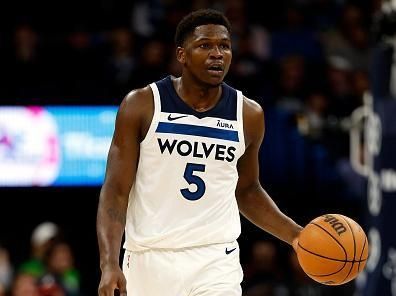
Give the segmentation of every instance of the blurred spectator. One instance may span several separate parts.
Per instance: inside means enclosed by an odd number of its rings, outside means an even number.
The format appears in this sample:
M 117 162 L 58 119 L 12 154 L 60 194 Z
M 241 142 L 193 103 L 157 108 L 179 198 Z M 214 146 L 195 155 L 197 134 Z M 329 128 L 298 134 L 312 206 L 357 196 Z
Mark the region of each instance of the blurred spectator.
M 154 81 L 165 77 L 168 58 L 168 54 L 166 45 L 159 39 L 152 39 L 146 42 L 141 51 L 138 60 L 137 68 L 135 72 L 136 74 L 131 81 L 130 86 L 131 89 L 143 87 L 147 85 L 150 81 Z
M 322 60 L 322 49 L 319 41 L 319 37 L 314 30 L 314 28 L 307 26 L 307 21 L 306 16 L 300 7 L 296 5 L 289 5 L 283 10 L 284 16 L 283 26 L 280 30 L 276 30 L 272 33 L 271 46 L 271 55 L 274 60 L 279 60 L 287 56 L 298 55 L 303 57 L 308 60 L 314 61 L 318 61 Z
M 123 97 L 131 90 L 131 81 L 136 74 L 136 69 L 137 63 L 134 50 L 134 37 L 131 31 L 123 27 L 113 29 L 110 33 L 110 52 L 106 62 L 104 71 L 107 91 L 107 94 L 109 98 L 109 103 L 118 104 Z
M 135 1 L 131 16 L 132 27 L 135 33 L 142 37 L 146 38 L 150 38 L 155 34 L 160 22 L 164 16 L 165 12 L 165 6 L 164 8 L 165 1 L 152 0 L 144 1 Z
M 49 247 L 44 257 L 46 271 L 45 275 L 41 277 L 41 282 L 43 282 L 44 288 L 50 284 L 59 286 L 63 291 L 64 289 L 65 296 L 76 296 L 80 295 L 80 276 L 79 272 L 75 267 L 74 256 L 70 246 L 67 242 L 63 241 L 56 241 Z
M 238 46 L 239 52 L 234 58 L 226 79 L 230 84 L 239 89 L 244 89 L 247 96 L 251 98 L 257 98 L 270 92 L 270 83 L 269 74 L 270 70 L 268 65 L 255 54 L 253 46 L 255 41 L 250 33 L 240 37 L 238 41 Z
M 13 296 L 42 296 L 39 292 L 36 280 L 37 280 L 36 277 L 30 274 L 21 272 L 23 273 L 18 273 L 15 278 L 12 286 L 10 295 Z
M 51 53 L 52 59 L 52 65 L 54 73 L 58 75 L 57 80 L 60 90 L 58 95 L 62 98 L 69 104 L 80 104 L 81 97 L 85 97 L 85 102 L 89 104 L 97 104 L 99 98 L 99 104 L 103 98 L 104 90 L 102 73 L 103 65 L 104 38 L 99 34 L 93 34 L 83 26 L 76 26 L 61 39 L 55 50 L 56 52 Z
M 244 289 L 245 293 L 244 296 L 257 296 L 261 295 L 276 296 L 286 296 L 286 288 L 283 282 L 283 275 L 278 256 L 278 250 L 275 244 L 269 240 L 257 240 L 252 247 L 251 256 L 250 260 L 244 269 L 245 277 Z
M 233 51 L 239 54 L 239 38 L 242 38 L 244 34 L 248 33 L 250 24 L 247 18 L 246 11 L 246 6 L 245 1 L 237 0 L 229 0 L 227 1 L 223 1 L 222 9 L 232 25 L 232 31 Z
M 19 272 L 26 273 L 34 276 L 37 278 L 41 276 L 45 273 L 46 269 L 44 261 L 44 257 L 55 240 L 61 235 L 59 227 L 54 223 L 49 221 L 45 221 L 36 226 L 32 232 L 31 239 L 31 252 L 29 260 L 23 262 L 19 268 Z
M 277 81 L 278 82 L 277 97 L 276 105 L 281 108 L 289 111 L 293 113 L 297 113 L 302 111 L 303 107 L 303 99 L 305 95 L 306 89 L 306 73 L 305 60 L 301 56 L 295 55 L 287 56 L 282 58 L 279 65 L 280 69 L 279 77 Z
M 357 6 L 348 3 L 347 5 L 343 6 L 340 18 L 337 27 L 330 31 L 326 32 L 323 36 L 323 42 L 325 53 L 327 57 L 336 55 L 348 60 L 353 70 L 363 70 L 367 71 L 370 63 L 370 54 L 368 38 L 368 31 L 366 28 L 367 24 L 362 10 Z
M 362 81 L 357 81 L 356 85 L 353 82 L 354 72 L 350 61 L 341 56 L 332 56 L 328 58 L 327 77 L 327 85 L 326 89 L 329 100 L 328 110 L 329 114 L 327 122 L 326 145 L 335 159 L 349 156 L 349 132 L 343 124 L 344 119 L 350 116 L 353 111 L 362 104 L 362 98 L 360 93 L 366 86 L 359 85 Z
M 40 294 L 40 296 L 68 296 L 55 276 L 54 276 L 50 274 L 47 274 L 40 278 L 40 279 L 37 284 L 38 286 L 38 290 Z
M 362 99 L 365 92 L 369 91 L 370 87 L 369 77 L 367 72 L 362 70 L 355 70 L 353 74 L 352 80 L 353 86 L 353 92 L 356 97 L 359 98 L 359 103 L 360 103 Z
M 333 29 L 334 26 L 342 8 L 342 4 L 341 1 L 327 0 L 318 0 L 316 1 L 304 1 L 305 6 L 304 9 L 309 15 L 309 17 L 312 21 L 311 26 L 318 29 L 319 32 L 326 32 Z
M 304 103 L 304 107 L 302 112 L 299 115 L 298 113 L 297 122 L 300 133 L 312 139 L 321 140 L 324 135 L 325 131 L 326 123 L 328 112 L 328 108 L 329 102 L 327 97 L 324 93 L 320 92 L 314 92 L 309 94 Z
M 136 34 L 139 40 L 150 40 L 158 36 L 162 36 L 166 40 L 172 41 L 173 37 L 173 33 L 177 24 L 191 7 L 191 1 L 171 0 L 166 1 L 156 0 L 143 0 L 139 1 L 134 1 L 134 4 L 132 8 L 131 19 L 131 24 L 133 32 Z
M 21 264 L 18 270 L 19 273 L 28 274 L 36 279 L 40 288 L 40 296 L 80 296 L 80 276 L 79 271 L 75 268 L 74 255 L 69 244 L 64 239 L 59 226 L 52 222 L 46 221 L 36 226 L 32 233 L 31 240 L 31 258 Z
M 335 296 L 333 295 L 342 296 L 349 296 L 353 295 L 353 287 L 351 283 L 338 286 L 327 286 L 319 283 L 308 277 L 301 267 L 298 261 L 296 253 L 292 250 L 289 254 L 289 261 L 291 270 L 290 277 L 287 281 L 289 285 L 289 296 Z
M 174 76 L 177 77 L 181 75 L 182 68 L 180 64 L 174 56 L 173 58 L 171 58 L 167 66 L 167 71 L 169 74 Z
M 38 98 L 45 92 L 46 70 L 46 62 L 44 58 L 43 45 L 41 41 L 40 35 L 30 24 L 21 24 L 16 27 L 13 33 L 12 47 L 9 50 L 9 60 L 7 58 L 5 67 L 7 83 L 4 84 L 6 97 L 9 100 L 13 99 L 16 104 L 25 104 L 27 99 L 31 101 Z
M 4 247 L 0 245 L 0 296 L 2 296 L 10 287 L 12 281 L 13 273 L 13 267 L 11 262 L 10 259 L 9 251 Z
M 291 269 L 291 277 L 288 282 L 289 284 L 289 288 L 290 296 L 323 296 L 325 295 L 323 291 L 325 287 L 308 277 L 299 264 L 296 253 L 294 251 L 289 253 L 289 261 Z
M 352 85 L 353 70 L 350 61 L 341 56 L 331 56 L 328 60 L 327 76 L 328 82 L 328 91 L 331 97 L 330 112 L 339 118 L 349 116 L 354 109 L 361 105 L 361 98 L 356 97 L 354 94 L 353 83 Z

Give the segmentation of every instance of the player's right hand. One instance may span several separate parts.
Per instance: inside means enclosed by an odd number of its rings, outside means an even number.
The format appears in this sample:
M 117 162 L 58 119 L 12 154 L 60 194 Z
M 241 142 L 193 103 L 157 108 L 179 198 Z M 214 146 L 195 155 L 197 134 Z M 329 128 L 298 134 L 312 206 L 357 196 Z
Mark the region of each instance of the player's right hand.
M 114 291 L 119 289 L 119 296 L 127 296 L 126 285 L 126 280 L 124 275 L 122 271 L 118 265 L 113 267 L 106 267 L 102 269 L 102 274 L 98 290 L 98 296 L 115 296 Z
M 292 246 L 295 252 L 296 251 L 297 251 L 298 248 L 299 236 L 297 236 L 293 239 L 292 244 Z

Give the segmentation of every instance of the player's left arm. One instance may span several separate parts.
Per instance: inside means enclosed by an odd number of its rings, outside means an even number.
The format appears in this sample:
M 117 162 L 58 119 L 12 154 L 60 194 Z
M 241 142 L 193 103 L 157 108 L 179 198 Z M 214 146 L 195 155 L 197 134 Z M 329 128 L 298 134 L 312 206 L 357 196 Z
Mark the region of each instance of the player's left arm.
M 246 98 L 245 97 L 243 111 L 245 143 L 246 148 L 244 155 L 238 160 L 238 167 L 239 179 L 236 190 L 236 196 L 240 212 L 255 225 L 284 241 L 294 246 L 296 245 L 298 235 L 302 228 L 289 217 L 282 213 L 274 202 L 260 184 L 259 177 L 259 150 L 264 137 L 265 126 L 264 119 L 264 113 L 260 105 L 253 101 Z

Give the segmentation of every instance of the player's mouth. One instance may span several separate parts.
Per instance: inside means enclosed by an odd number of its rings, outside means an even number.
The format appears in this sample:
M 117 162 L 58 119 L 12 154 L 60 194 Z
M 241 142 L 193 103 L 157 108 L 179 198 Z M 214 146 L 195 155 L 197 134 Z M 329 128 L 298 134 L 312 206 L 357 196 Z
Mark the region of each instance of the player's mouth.
M 224 72 L 224 68 L 223 64 L 212 64 L 208 67 L 208 71 L 211 75 L 218 76 L 222 76 Z

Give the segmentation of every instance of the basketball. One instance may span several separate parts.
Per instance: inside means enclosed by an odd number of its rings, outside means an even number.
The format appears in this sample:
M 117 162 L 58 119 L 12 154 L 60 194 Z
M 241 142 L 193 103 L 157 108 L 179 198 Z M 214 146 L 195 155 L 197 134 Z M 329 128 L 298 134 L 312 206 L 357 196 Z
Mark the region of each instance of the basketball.
M 339 214 L 326 214 L 316 218 L 307 224 L 301 232 L 296 250 L 298 260 L 303 270 L 309 277 L 318 282 L 327 285 L 340 285 L 355 279 L 364 268 L 368 257 L 368 241 L 365 233 L 359 224 L 350 218 Z

